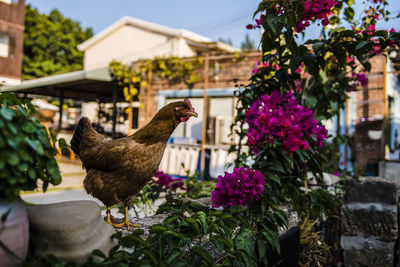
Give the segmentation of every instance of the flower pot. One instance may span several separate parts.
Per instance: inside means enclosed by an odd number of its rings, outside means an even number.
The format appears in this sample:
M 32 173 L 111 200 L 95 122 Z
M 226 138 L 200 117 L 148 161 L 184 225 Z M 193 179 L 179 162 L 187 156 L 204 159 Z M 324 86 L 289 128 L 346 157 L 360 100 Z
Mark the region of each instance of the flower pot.
M 15 201 L 10 203 L 5 200 L 0 199 L 0 241 L 1 241 L 0 248 L 0 267 L 7 266 L 17 266 L 22 264 L 21 260 L 25 259 L 28 250 L 29 236 L 29 227 L 27 213 L 24 205 L 21 199 L 17 198 Z M 1 219 L 10 209 L 10 212 L 3 223 Z M 8 249 L 2 248 L 4 244 Z

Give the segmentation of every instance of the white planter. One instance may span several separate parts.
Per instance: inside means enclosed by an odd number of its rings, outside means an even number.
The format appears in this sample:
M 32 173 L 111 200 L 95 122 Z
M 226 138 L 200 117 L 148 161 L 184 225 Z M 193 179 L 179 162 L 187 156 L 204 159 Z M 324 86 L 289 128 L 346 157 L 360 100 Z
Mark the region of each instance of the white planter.
M 29 227 L 27 213 L 22 201 L 19 197 L 18 199 L 11 203 L 0 199 L 0 241 L 10 249 L 16 255 L 21 259 L 25 259 L 28 250 L 29 236 Z M 12 255 L 6 251 L 0 246 L 0 267 L 17 266 L 21 265 L 21 262 Z M 6 221 L 3 223 L 1 220 L 2 215 L 11 209 L 11 211 L 8 215 Z

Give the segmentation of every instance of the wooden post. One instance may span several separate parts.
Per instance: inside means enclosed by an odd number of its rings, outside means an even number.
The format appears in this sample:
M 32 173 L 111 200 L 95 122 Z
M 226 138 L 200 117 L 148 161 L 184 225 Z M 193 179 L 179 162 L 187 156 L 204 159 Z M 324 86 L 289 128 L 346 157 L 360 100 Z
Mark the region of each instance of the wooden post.
M 58 131 L 60 132 L 62 128 L 63 109 L 64 99 L 64 90 L 62 89 L 60 89 L 59 106 L 59 116 Z
M 384 118 L 383 116 L 382 134 L 381 138 L 382 150 L 382 160 L 385 160 L 386 156 L 386 136 L 387 124 L 388 120 L 387 115 L 388 108 L 387 101 L 388 96 L 387 95 L 387 62 L 386 57 L 384 57 L 384 61 L 383 80 L 383 109 Z
M 112 139 L 115 139 L 116 135 L 116 126 L 117 108 L 117 88 L 115 85 L 112 90 L 113 90 L 112 93 L 113 108 L 112 121 Z
M 131 96 L 130 99 L 129 104 L 128 121 L 128 132 L 127 134 L 128 136 L 132 134 L 133 118 L 133 96 Z M 131 75 L 130 80 L 131 78 L 129 85 L 129 95 L 133 88 L 132 78 L 134 71 L 134 65 L 132 62 L 131 67 Z
M 201 180 L 204 180 L 205 164 L 205 156 L 206 134 L 207 127 L 208 107 L 208 100 L 207 96 L 208 82 L 209 59 L 209 53 L 207 52 L 205 53 L 204 70 L 204 80 L 203 101 L 203 113 L 202 130 L 201 151 L 201 163 L 200 161 Z
M 149 61 L 148 66 L 148 73 L 147 90 L 146 94 L 145 111 L 145 120 L 146 124 L 149 122 L 150 118 L 150 111 L 151 93 L 151 89 L 152 71 L 152 61 Z
M 345 135 L 348 135 L 349 131 L 349 127 L 348 123 L 349 117 L 349 100 L 350 99 L 346 98 L 345 107 Z M 348 167 L 349 148 L 349 146 L 347 142 L 345 144 L 344 158 L 345 156 L 345 169 L 349 168 Z

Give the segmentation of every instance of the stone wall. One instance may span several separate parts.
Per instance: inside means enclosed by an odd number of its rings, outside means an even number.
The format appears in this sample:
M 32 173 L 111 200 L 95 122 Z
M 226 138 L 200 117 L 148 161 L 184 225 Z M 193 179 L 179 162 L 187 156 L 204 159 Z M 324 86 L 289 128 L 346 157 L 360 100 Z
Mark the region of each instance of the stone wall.
M 365 178 L 360 178 L 359 181 L 351 180 L 346 188 L 346 194 L 342 211 L 342 224 L 341 247 L 343 251 L 343 256 L 344 266 L 394 266 L 395 250 L 395 245 L 398 238 L 398 206 L 399 188 L 398 184 L 390 180 L 377 177 L 367 177 Z

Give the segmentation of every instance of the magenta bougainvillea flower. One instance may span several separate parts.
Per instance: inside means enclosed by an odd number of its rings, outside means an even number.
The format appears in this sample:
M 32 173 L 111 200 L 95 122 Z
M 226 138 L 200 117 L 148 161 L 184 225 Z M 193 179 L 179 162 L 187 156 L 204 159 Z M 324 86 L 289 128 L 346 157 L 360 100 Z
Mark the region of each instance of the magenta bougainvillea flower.
M 282 144 L 282 149 L 290 154 L 300 149 L 304 150 L 308 149 L 309 145 L 310 137 L 314 138 L 314 143 L 322 147 L 322 143 L 328 135 L 326 128 L 322 125 L 318 125 L 318 122 L 314 118 L 311 110 L 299 104 L 291 91 L 282 96 L 280 92 L 275 91 L 268 95 L 263 95 L 246 110 L 245 118 L 249 126 L 248 133 L 248 144 L 252 149 L 254 153 L 258 153 L 258 148 L 266 142 L 271 144 L 278 142 Z
M 360 85 L 364 87 L 364 86 L 368 85 L 368 79 L 365 73 L 360 73 L 356 74 L 356 75 L 358 82 L 359 80 Z
M 170 190 L 174 191 L 179 188 L 181 189 L 185 189 L 183 179 L 177 178 L 178 179 L 173 178 L 169 175 L 164 173 L 161 171 L 157 170 L 156 174 L 153 176 L 157 178 L 155 179 L 153 178 L 152 182 L 162 187 L 166 190 Z
M 212 193 L 212 206 L 217 207 L 222 206 L 226 208 L 232 206 L 239 205 L 248 206 L 249 201 L 257 201 L 262 195 L 264 189 L 264 185 L 265 181 L 263 176 L 260 172 L 256 170 L 246 169 L 243 167 L 239 168 L 234 168 L 233 173 L 227 173 L 226 171 L 224 176 L 219 176 L 217 181 L 216 188 Z
M 295 29 L 296 32 L 301 32 L 310 25 L 310 21 L 317 20 L 322 20 L 322 25 L 325 26 L 329 24 L 328 16 L 332 15 L 332 9 L 338 2 L 334 0 L 303 0 L 304 8 L 304 12 L 298 24 Z

